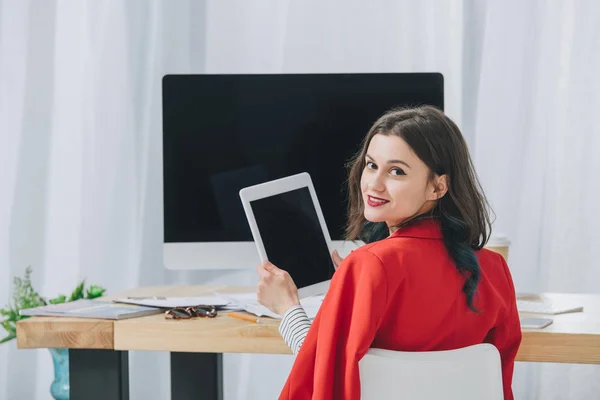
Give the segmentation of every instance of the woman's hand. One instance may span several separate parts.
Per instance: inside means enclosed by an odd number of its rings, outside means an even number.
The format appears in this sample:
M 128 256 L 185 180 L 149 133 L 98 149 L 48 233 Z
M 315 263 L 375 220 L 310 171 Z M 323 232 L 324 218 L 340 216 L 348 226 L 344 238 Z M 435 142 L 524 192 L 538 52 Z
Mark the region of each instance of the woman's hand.
M 299 304 L 298 293 L 297 288 L 289 274 L 285 271 L 278 268 L 268 261 L 257 267 L 257 272 L 262 277 L 257 286 L 257 299 L 259 303 L 278 315 L 282 316 L 292 307 Z
M 268 261 L 257 267 L 257 271 L 261 278 L 257 286 L 257 299 L 259 303 L 278 315 L 282 316 L 293 306 L 300 304 L 298 296 L 297 288 L 287 271 L 280 269 Z M 332 259 L 338 268 L 343 259 L 335 249 L 332 254 Z
M 339 268 L 339 266 L 343 260 L 343 259 L 339 254 L 337 250 L 334 250 L 332 253 L 332 258 L 337 269 L 338 266 Z

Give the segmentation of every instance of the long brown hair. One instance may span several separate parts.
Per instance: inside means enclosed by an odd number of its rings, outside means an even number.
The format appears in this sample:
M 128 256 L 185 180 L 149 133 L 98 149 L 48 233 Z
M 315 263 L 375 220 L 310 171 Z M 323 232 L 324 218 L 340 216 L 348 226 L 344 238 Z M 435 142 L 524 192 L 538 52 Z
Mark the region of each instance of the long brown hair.
M 470 308 L 475 309 L 472 304 L 473 297 L 480 275 L 477 260 L 472 251 L 481 249 L 487 242 L 491 233 L 490 208 L 475 171 L 465 140 L 456 124 L 441 111 L 431 105 L 422 107 L 395 109 L 387 112 L 375 122 L 363 140 L 361 149 L 349 163 L 348 190 L 349 195 L 348 208 L 348 220 L 346 228 L 346 238 L 351 241 L 360 238 L 366 222 L 364 215 L 364 204 L 360 184 L 363 171 L 366 163 L 365 158 L 368 147 L 373 137 L 377 134 L 398 136 L 406 142 L 430 170 L 430 179 L 445 174 L 448 178 L 448 191 L 437 203 L 430 215 L 440 219 L 445 243 L 460 272 L 468 278 L 463 288 Z M 413 219 L 401 225 L 409 224 Z

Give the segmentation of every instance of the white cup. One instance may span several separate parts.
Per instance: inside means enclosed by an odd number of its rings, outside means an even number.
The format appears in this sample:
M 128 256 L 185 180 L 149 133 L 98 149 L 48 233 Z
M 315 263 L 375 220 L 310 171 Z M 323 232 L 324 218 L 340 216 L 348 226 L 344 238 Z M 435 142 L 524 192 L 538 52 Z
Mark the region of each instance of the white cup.
M 508 253 L 510 242 L 506 236 L 501 234 L 495 234 L 490 237 L 488 242 L 485 247 L 490 250 L 498 253 L 502 255 L 506 262 L 508 262 Z

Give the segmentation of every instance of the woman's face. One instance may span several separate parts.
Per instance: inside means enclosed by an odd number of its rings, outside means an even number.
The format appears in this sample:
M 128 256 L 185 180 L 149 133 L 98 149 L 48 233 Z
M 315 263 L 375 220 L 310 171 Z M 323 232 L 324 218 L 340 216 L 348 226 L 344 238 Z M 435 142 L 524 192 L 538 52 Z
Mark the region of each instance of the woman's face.
M 439 197 L 445 193 L 445 186 L 436 192 L 434 185 L 430 180 L 430 170 L 426 165 L 413 151 L 404 140 L 397 136 L 391 135 L 376 134 L 372 139 L 368 147 L 365 160 L 366 164 L 361 177 L 361 189 L 365 207 L 364 215 L 367 220 L 373 222 L 386 222 L 388 227 L 400 224 L 407 219 L 431 210 Z M 445 176 L 442 177 L 443 182 L 439 182 L 440 177 L 435 178 L 437 183 L 445 183 Z

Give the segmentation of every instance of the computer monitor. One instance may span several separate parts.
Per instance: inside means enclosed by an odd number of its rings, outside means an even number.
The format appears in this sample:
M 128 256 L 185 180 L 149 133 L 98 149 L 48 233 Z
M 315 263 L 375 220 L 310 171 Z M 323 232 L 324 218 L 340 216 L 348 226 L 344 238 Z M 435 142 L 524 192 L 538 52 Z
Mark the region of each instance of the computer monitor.
M 387 73 L 383 74 L 288 74 L 266 75 L 168 75 L 163 78 L 163 146 L 164 266 L 169 269 L 252 269 L 260 262 L 238 193 L 241 188 L 303 172 L 310 174 L 334 245 L 343 255 L 356 245 L 342 241 L 346 218 L 347 192 L 345 184 L 347 176 L 346 164 L 359 149 L 362 140 L 375 120 L 390 108 L 402 106 L 431 105 L 444 109 L 443 75 L 437 73 Z

